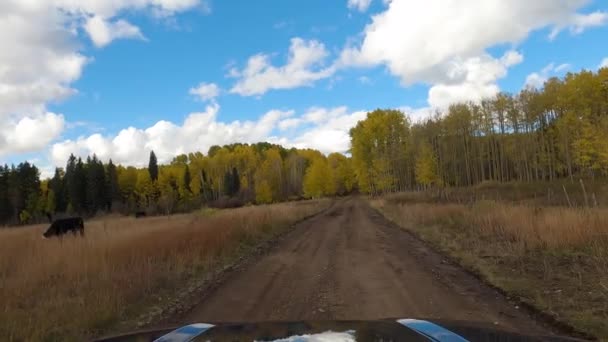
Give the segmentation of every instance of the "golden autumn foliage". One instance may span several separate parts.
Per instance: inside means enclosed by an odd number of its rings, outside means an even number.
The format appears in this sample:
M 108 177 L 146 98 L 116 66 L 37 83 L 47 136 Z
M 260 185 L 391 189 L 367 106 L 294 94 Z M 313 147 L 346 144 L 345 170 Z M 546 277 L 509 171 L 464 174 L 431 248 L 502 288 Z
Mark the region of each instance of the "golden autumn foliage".
M 485 181 L 506 182 L 517 181 L 521 182 L 552 181 L 562 178 L 595 178 L 608 176 L 608 67 L 597 72 L 585 71 L 567 74 L 563 79 L 553 78 L 548 80 L 542 89 L 527 88 L 515 95 L 502 93 L 479 102 L 454 104 L 430 118 L 412 125 L 401 112 L 390 110 L 377 110 L 372 112 L 351 131 L 353 169 L 355 170 L 359 187 L 362 191 L 373 194 L 406 190 L 426 186 L 471 186 Z

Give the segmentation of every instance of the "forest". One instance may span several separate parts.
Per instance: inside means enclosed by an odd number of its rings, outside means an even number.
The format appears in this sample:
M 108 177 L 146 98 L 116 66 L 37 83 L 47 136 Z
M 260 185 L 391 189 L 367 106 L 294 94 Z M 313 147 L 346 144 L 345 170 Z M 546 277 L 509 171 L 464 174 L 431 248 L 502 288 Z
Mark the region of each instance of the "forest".
M 434 186 L 471 186 L 485 181 L 508 182 L 515 181 L 522 182 L 551 181 L 562 178 L 606 178 L 608 171 L 608 68 L 604 68 L 595 73 L 588 71 L 567 74 L 563 79 L 552 78 L 545 82 L 543 89 L 528 88 L 515 95 L 500 93 L 496 97 L 476 103 L 453 104 L 446 112 L 439 112 L 424 122 L 412 124 L 398 111 L 378 110 L 368 114 L 367 118 L 351 130 L 353 163 L 359 187 L 363 192 L 375 194 Z
M 41 180 L 38 169 L 30 163 L 0 167 L 0 224 L 22 224 L 44 221 L 47 213 L 78 214 L 88 216 L 112 212 L 127 214 L 144 210 L 152 214 L 166 214 L 189 211 L 201 206 L 234 207 L 250 203 L 262 204 L 304 198 L 345 195 L 355 191 L 375 195 L 385 193 L 433 187 L 467 187 L 486 181 L 503 182 L 533 182 L 580 178 L 605 179 L 608 175 L 608 67 L 595 72 L 583 71 L 547 80 L 542 89 L 526 88 L 516 94 L 501 93 L 494 97 L 480 102 L 455 104 L 423 121 L 414 123 L 401 110 L 379 109 L 371 112 L 351 130 L 351 150 L 347 155 L 336 153 L 325 155 L 318 151 L 307 149 L 290 149 L 267 143 L 214 146 L 205 154 L 199 152 L 176 156 L 169 164 L 159 165 L 153 151 L 141 151 L 150 155 L 148 168 L 116 165 L 110 160 L 105 164 L 94 155 L 83 159 L 72 155 L 64 168 L 57 168 L 52 178 Z
M 10 167 L 0 167 L 0 223 L 9 224 L 40 222 L 46 220 L 46 213 L 77 214 L 90 217 L 97 214 L 115 212 L 126 214 L 142 211 L 152 214 L 167 214 L 190 211 L 203 205 L 219 207 L 237 207 L 249 203 L 264 204 L 304 198 L 315 198 L 325 196 L 344 195 L 352 191 L 355 181 L 350 159 L 343 155 L 336 153 L 326 156 L 317 151 L 305 149 L 286 149 L 280 146 L 267 143 L 238 144 L 211 147 L 206 156 L 199 152 L 176 156 L 168 165 L 159 165 L 153 150 L 149 155 L 149 164 L 147 168 L 117 165 L 110 160 L 105 164 L 94 155 L 83 160 L 71 155 L 65 168 L 56 168 L 53 178 L 40 180 L 38 168 L 26 162 Z

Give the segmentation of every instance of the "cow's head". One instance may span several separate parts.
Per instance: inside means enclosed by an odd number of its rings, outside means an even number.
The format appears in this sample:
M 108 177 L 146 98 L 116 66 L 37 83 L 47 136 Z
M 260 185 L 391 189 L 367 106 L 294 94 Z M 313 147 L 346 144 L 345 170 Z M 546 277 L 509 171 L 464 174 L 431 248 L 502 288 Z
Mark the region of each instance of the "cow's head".
M 57 235 L 57 232 L 55 227 L 51 226 L 42 234 L 42 237 L 46 239 L 54 236 Z

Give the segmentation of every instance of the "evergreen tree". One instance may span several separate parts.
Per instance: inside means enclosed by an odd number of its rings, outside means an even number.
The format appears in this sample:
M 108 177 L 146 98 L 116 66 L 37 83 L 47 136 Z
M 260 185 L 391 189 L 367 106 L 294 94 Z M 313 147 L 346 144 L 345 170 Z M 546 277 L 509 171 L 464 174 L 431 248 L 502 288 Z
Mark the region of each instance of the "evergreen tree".
M 183 179 L 184 183 L 184 187 L 186 191 L 191 192 L 191 186 L 190 188 L 191 178 L 190 170 L 187 164 L 185 167 Z
M 105 170 L 106 174 L 105 181 L 106 179 L 105 200 L 106 204 L 109 212 L 110 210 L 111 212 L 113 203 L 120 201 L 120 190 L 119 186 L 117 170 L 111 159 L 110 159 Z
M 19 218 L 27 217 L 28 219 L 33 215 L 38 215 L 38 202 L 40 198 L 40 187 L 39 172 L 37 168 L 27 162 L 19 164 L 17 167 L 12 166 L 9 172 L 8 181 L 8 196 L 12 213 L 11 217 L 17 222 L 24 222 Z
M 9 186 L 10 168 L 6 165 L 2 166 L 0 165 L 0 222 L 6 223 L 10 220 L 13 214 L 13 210 L 11 202 L 9 196 Z
M 151 180 L 155 183 L 158 179 L 158 175 L 159 173 L 158 169 L 157 158 L 153 150 L 150 153 L 148 168 L 148 171 L 150 175 Z
M 60 168 L 56 168 L 55 173 L 53 177 L 49 183 L 49 193 L 52 193 L 53 197 L 53 201 L 55 206 L 55 212 L 65 212 L 68 204 L 67 197 L 64 171 Z M 54 212 L 50 212 L 51 214 Z
M 94 214 L 99 210 L 104 208 L 107 202 L 106 191 L 107 184 L 106 186 L 105 172 L 103 164 L 94 154 L 92 158 L 87 158 L 86 168 L 85 166 L 86 174 L 86 197 L 87 211 L 92 214 Z
M 77 213 L 84 213 L 86 208 L 87 190 L 87 180 L 85 166 L 81 158 L 76 159 L 75 156 L 71 155 L 66 166 L 66 183 L 69 202 L 68 208 Z

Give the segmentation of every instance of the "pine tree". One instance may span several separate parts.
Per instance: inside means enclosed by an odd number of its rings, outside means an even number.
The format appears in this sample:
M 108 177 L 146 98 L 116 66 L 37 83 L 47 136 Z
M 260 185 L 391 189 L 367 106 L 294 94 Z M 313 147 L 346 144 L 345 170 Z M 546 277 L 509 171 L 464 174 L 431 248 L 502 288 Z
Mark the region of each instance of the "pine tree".
M 155 182 L 158 180 L 158 176 L 159 172 L 158 169 L 157 158 L 153 150 L 150 153 L 148 168 L 149 173 L 152 181 Z
M 1 166 L 0 164 L 0 222 L 5 223 L 9 221 L 12 215 L 13 210 L 9 196 L 9 185 L 10 169 L 7 165 Z
M 16 167 L 12 166 L 9 173 L 8 182 L 8 194 L 10 205 L 12 209 L 12 216 L 16 222 L 21 222 L 20 218 L 22 213 L 29 219 L 31 216 L 40 214 L 37 209 L 39 208 L 39 199 L 41 195 L 39 173 L 38 168 L 26 162 L 20 164 Z
M 53 214 L 54 212 L 65 212 L 67 208 L 67 204 L 68 202 L 65 183 L 65 176 L 63 170 L 60 168 L 56 168 L 53 178 L 49 181 L 49 191 L 54 195 L 53 201 L 55 205 L 55 211 L 49 213 Z
M 186 191 L 191 193 L 191 187 L 190 185 L 192 180 L 191 179 L 190 169 L 189 169 L 188 165 L 186 165 L 184 171 L 183 182 L 184 180 L 184 187 Z
M 76 159 L 72 154 L 69 159 L 66 168 L 67 194 L 68 192 L 69 203 L 68 207 L 76 213 L 84 213 L 86 208 L 86 195 L 87 191 L 86 172 L 84 164 L 81 158 Z
M 113 203 L 120 201 L 120 190 L 119 186 L 117 170 L 111 159 L 110 159 L 105 170 L 106 174 L 106 180 L 105 201 L 109 211 L 111 211 Z
M 105 170 L 102 162 L 94 154 L 92 158 L 88 157 L 85 168 L 86 174 L 86 196 L 87 210 L 90 214 L 94 214 L 99 210 L 106 208 L 106 187 Z

